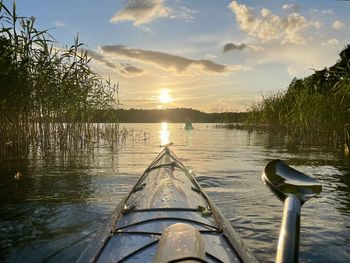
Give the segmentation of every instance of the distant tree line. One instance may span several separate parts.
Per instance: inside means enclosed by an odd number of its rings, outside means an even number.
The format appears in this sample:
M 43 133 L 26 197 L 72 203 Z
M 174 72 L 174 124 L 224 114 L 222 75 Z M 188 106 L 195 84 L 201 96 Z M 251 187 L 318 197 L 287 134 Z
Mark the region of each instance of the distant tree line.
M 176 109 L 153 109 L 149 110 L 141 109 L 111 109 L 95 111 L 95 113 L 90 116 L 90 121 L 97 122 L 106 122 L 139 123 L 153 123 L 167 121 L 165 122 L 178 123 L 184 123 L 187 118 L 192 122 L 197 123 L 216 123 L 220 122 L 229 123 L 235 123 L 244 122 L 247 117 L 247 113 L 241 112 L 206 113 L 201 111 L 188 108 L 178 108 Z
M 248 121 L 260 124 L 267 124 L 268 129 L 273 132 L 281 132 L 288 135 L 296 143 L 304 144 L 343 145 L 348 142 L 349 132 L 347 128 L 350 121 L 350 45 L 347 45 L 339 54 L 339 58 L 337 62 L 328 68 L 320 70 L 316 70 L 309 76 L 302 78 L 294 78 L 286 91 L 281 91 L 263 98 L 261 102 L 254 105 L 249 109 Z

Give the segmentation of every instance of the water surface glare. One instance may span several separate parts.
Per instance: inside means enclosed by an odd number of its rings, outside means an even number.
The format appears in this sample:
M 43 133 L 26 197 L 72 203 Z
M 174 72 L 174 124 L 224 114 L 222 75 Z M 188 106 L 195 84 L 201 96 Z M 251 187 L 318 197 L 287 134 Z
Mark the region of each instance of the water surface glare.
M 261 180 L 261 172 L 267 163 L 276 158 L 281 159 L 293 167 L 317 179 L 322 183 L 323 191 L 320 196 L 309 201 L 302 207 L 300 254 L 300 262 L 345 262 L 350 260 L 350 162 L 336 153 L 327 152 L 317 148 L 290 150 L 272 136 L 247 131 L 215 129 L 211 124 L 194 124 L 194 130 L 187 131 L 183 129 L 183 124 L 166 124 L 120 124 L 127 128 L 149 133 L 149 140 L 129 138 L 126 143 L 112 149 L 106 145 L 97 145 L 93 155 L 75 159 L 67 163 L 58 158 L 49 160 L 33 155 L 23 158 L 11 158 L 0 160 L 0 262 L 74 262 L 79 256 L 96 232 L 147 167 L 160 151 L 159 143 L 174 142 L 173 150 L 184 164 L 194 172 L 199 183 L 237 230 L 246 244 L 261 262 L 274 262 L 283 206 Z M 18 170 L 23 174 L 20 180 L 15 180 L 14 176 Z

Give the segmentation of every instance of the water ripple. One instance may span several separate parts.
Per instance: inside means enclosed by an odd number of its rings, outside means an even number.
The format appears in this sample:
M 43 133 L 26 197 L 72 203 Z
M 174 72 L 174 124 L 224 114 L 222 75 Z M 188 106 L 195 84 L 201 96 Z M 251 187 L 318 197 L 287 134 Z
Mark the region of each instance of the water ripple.
M 317 179 L 322 183 L 323 191 L 320 196 L 306 203 L 302 208 L 300 262 L 347 262 L 350 257 L 350 178 L 349 161 L 340 157 L 334 153 L 315 148 L 309 149 L 305 148 L 289 151 L 281 142 L 273 141 L 264 134 L 246 131 L 213 129 L 206 124 L 195 124 L 195 130 L 185 134 L 181 124 L 169 124 L 170 136 L 169 140 L 174 142 L 174 150 L 187 167 L 193 170 L 199 183 L 239 233 L 247 247 L 263 262 L 273 262 L 275 257 L 277 242 L 282 214 L 283 205 L 261 181 L 261 174 L 266 163 L 278 157 L 297 169 Z M 39 157 L 25 160 L 0 160 L 0 204 L 0 261 L 17 262 L 25 261 L 34 262 L 74 262 L 99 228 L 130 189 L 148 165 L 159 152 L 159 124 L 125 124 L 127 128 L 140 129 L 150 134 L 149 142 L 124 144 L 112 152 L 108 146 L 97 149 L 92 160 L 81 159 L 68 165 L 59 161 L 48 163 Z M 19 169 L 24 176 L 22 180 L 17 181 L 12 178 Z

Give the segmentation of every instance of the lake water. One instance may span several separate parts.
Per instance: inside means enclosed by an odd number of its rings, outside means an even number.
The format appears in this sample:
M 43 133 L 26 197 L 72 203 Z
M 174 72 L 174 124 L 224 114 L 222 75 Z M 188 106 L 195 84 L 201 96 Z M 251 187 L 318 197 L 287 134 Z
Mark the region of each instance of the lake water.
M 317 179 L 322 183 L 323 191 L 320 196 L 309 201 L 302 207 L 300 254 L 300 262 L 350 262 L 350 162 L 336 152 L 329 152 L 316 148 L 287 150 L 279 137 L 238 130 L 215 129 L 211 124 L 194 124 L 194 131 L 185 131 L 182 124 L 120 124 L 126 128 L 147 133 L 146 139 L 136 136 L 128 138 L 126 143 L 112 150 L 108 145 L 97 145 L 92 156 L 79 156 L 67 161 L 59 158 L 47 159 L 32 155 L 25 158 L 0 160 L 0 260 L 6 262 L 74 262 L 103 223 L 150 163 L 160 151 L 159 144 L 169 141 L 174 143 L 173 150 L 184 164 L 194 172 L 199 183 L 241 235 L 243 240 L 261 262 L 270 262 L 274 261 L 283 205 L 262 182 L 261 173 L 267 163 L 276 158 L 281 159 L 293 167 Z M 13 178 L 18 170 L 23 174 L 18 181 Z

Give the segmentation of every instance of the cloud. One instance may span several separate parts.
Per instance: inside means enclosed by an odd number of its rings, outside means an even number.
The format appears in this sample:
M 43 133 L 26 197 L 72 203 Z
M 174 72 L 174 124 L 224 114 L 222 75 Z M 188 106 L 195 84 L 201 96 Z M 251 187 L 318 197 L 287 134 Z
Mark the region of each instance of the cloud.
M 331 9 L 320 10 L 318 9 L 313 8 L 308 10 L 312 13 L 321 13 L 327 15 L 333 15 L 336 13 Z
M 332 25 L 332 26 L 335 30 L 339 30 L 345 27 L 345 24 L 341 21 L 340 20 L 336 20 Z
M 54 24 L 56 27 L 64 27 L 65 26 L 64 22 L 60 21 L 55 21 Z
M 245 49 L 248 48 L 254 51 L 260 51 L 265 50 L 262 48 L 257 46 L 245 44 L 244 43 L 236 44 L 232 43 L 228 43 L 224 45 L 223 50 L 224 53 L 231 51 L 236 51 L 234 50 L 241 51 Z
M 299 12 L 300 8 L 301 7 L 297 4 L 284 4 L 282 7 L 283 10 L 293 13 Z
M 331 9 L 325 9 L 327 10 L 322 10 L 321 13 L 324 14 L 334 15 L 335 14 L 333 10 Z
M 270 10 L 265 8 L 260 11 L 261 16 L 257 16 L 252 8 L 245 6 L 247 5 L 240 4 L 233 0 L 228 6 L 236 15 L 236 20 L 239 25 L 241 30 L 251 36 L 259 39 L 264 42 L 275 40 L 279 40 L 283 44 L 289 43 L 300 44 L 305 44 L 308 40 L 301 34 L 308 28 L 317 26 L 313 22 L 309 22 L 301 15 L 297 13 L 293 13 L 283 18 L 273 14 Z
M 225 44 L 223 48 L 223 52 L 233 51 L 236 50 L 240 51 L 246 48 L 247 46 L 247 45 L 243 43 L 236 45 L 238 44 L 228 43 L 226 44 Z
M 259 52 L 246 63 L 260 65 L 263 67 L 268 67 L 271 65 L 278 65 L 282 69 L 287 68 L 287 72 L 291 77 L 298 76 L 296 77 L 306 76 L 312 73 L 312 69 L 321 69 L 325 67 L 330 65 L 330 61 L 334 63 L 335 58 L 338 56 L 338 46 L 332 46 L 332 48 L 329 46 L 320 44 L 319 46 L 311 45 L 300 46 L 294 45 L 288 46 L 288 48 L 277 43 L 269 43 L 268 47 L 265 48 L 264 52 Z M 260 68 L 257 65 L 256 68 Z
M 171 14 L 171 9 L 165 6 L 164 5 L 164 0 L 129 0 L 127 6 L 123 9 L 115 14 L 110 20 L 110 22 L 115 23 L 126 21 L 133 21 L 133 24 L 136 26 L 149 23 L 157 18 L 162 17 L 167 17 Z
M 157 66 L 165 70 L 175 69 L 177 73 L 182 73 L 187 70 L 190 66 L 199 67 L 204 71 L 214 73 L 222 73 L 237 70 L 241 68 L 238 66 L 231 66 L 231 67 L 213 62 L 213 61 L 205 59 L 198 59 L 200 60 L 191 59 L 180 56 L 170 54 L 156 51 L 152 51 L 139 49 L 134 49 L 130 48 L 120 45 L 106 45 L 100 47 L 102 51 L 111 54 L 128 58 Z
M 127 65 L 121 65 L 124 67 L 121 69 L 121 73 L 125 75 L 140 75 L 144 73 L 144 70 L 137 67 L 133 66 L 129 64 L 125 64 Z
M 211 54 L 207 54 L 204 56 L 210 59 L 215 59 L 219 57 L 216 55 Z
M 197 10 L 191 9 L 184 6 L 182 6 L 181 9 L 182 13 L 181 11 L 181 16 L 185 21 L 189 22 L 194 20 L 195 19 L 195 15 L 199 12 Z
M 320 29 L 322 27 L 322 23 L 319 21 L 315 21 L 314 20 L 313 25 L 316 29 Z
M 180 19 L 185 21 L 186 22 L 191 22 L 196 19 L 195 15 L 199 12 L 197 10 L 191 9 L 185 6 L 181 6 L 180 10 L 179 11 L 175 11 L 173 12 L 174 14 L 169 17 L 172 19 Z
M 326 42 L 321 44 L 324 45 L 338 45 L 339 43 L 338 39 L 334 38 L 330 39 Z
M 113 63 L 111 62 L 102 55 L 104 54 L 101 54 L 95 51 L 89 50 L 84 50 L 82 51 L 87 51 L 87 55 L 92 58 L 92 59 L 97 61 L 106 66 L 112 69 L 117 69 L 117 66 Z
M 132 77 L 142 75 L 144 72 L 144 70 L 128 63 L 129 64 L 118 63 L 114 63 L 110 61 L 102 54 L 98 52 L 91 50 L 84 50 L 83 48 L 83 51 L 87 51 L 87 55 L 95 61 L 96 61 L 101 64 L 128 77 Z

